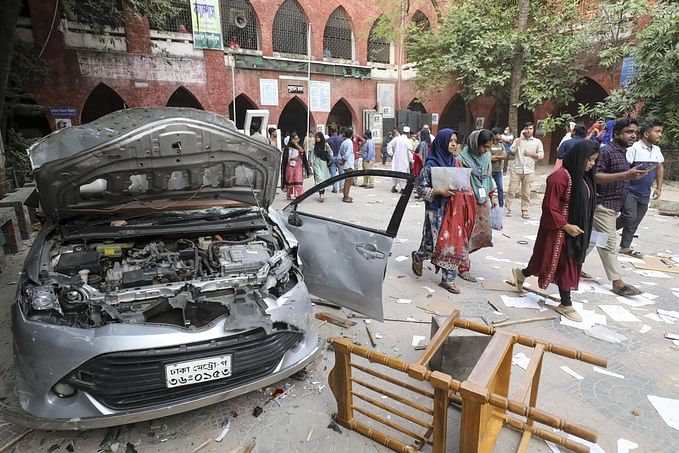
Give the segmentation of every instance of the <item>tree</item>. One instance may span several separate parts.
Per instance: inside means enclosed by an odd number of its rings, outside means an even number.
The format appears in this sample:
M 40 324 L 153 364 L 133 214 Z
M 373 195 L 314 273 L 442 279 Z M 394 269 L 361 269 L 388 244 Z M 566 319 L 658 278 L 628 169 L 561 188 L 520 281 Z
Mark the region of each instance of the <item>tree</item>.
M 665 134 L 666 141 L 675 145 L 679 144 L 679 85 L 679 4 L 666 2 L 658 6 L 647 26 L 636 35 L 636 40 L 629 46 L 629 55 L 633 58 L 634 74 L 628 86 L 612 92 L 600 108 L 602 114 L 613 114 L 617 116 L 635 113 L 642 120 L 651 116 L 666 121 Z
M 491 95 L 510 103 L 510 128 L 517 129 L 517 108 L 521 106 L 531 110 L 547 100 L 570 102 L 587 68 L 579 55 L 586 42 L 585 32 L 578 22 L 576 4 L 569 0 L 520 0 L 516 2 L 501 0 L 462 0 L 449 4 L 445 9 L 441 26 L 436 31 L 416 31 L 408 49 L 410 58 L 415 60 L 417 69 L 416 82 L 421 89 L 446 86 L 453 78 L 460 83 L 462 96 L 469 103 L 478 96 Z

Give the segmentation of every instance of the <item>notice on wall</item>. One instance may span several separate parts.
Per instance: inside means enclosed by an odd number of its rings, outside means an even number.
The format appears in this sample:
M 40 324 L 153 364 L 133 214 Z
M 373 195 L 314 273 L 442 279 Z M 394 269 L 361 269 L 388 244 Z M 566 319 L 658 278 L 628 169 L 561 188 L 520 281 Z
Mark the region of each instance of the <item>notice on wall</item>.
M 382 114 L 384 118 L 394 118 L 395 106 L 395 91 L 394 84 L 388 83 L 377 83 L 377 99 L 378 113 Z
M 315 112 L 330 112 L 331 108 L 330 104 L 331 96 L 331 91 L 330 82 L 310 81 L 309 98 L 310 96 L 310 111 Z
M 277 106 L 279 105 L 278 92 L 278 79 L 260 79 L 260 105 L 266 105 Z
M 223 50 L 222 33 L 219 6 L 217 0 L 190 0 L 190 7 L 192 19 L 194 48 L 215 49 Z

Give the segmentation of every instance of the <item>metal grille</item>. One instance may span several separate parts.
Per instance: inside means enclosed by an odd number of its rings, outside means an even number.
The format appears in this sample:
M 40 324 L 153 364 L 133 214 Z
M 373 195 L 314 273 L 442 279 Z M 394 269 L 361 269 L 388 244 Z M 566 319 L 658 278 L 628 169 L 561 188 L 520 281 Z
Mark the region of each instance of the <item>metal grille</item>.
M 307 20 L 305 12 L 295 0 L 286 0 L 278 10 L 274 19 L 272 36 L 273 40 L 273 51 L 278 52 L 297 54 L 307 54 Z
M 352 59 L 352 29 L 350 20 L 344 8 L 340 6 L 331 14 L 325 26 L 323 42 L 324 48 L 324 56 L 329 57 L 347 59 Z
M 192 19 L 190 9 L 190 5 L 188 0 L 171 0 L 172 6 L 177 10 L 177 14 L 173 17 L 169 17 L 161 21 L 150 21 L 150 28 L 164 30 L 172 32 L 181 32 L 192 33 Z
M 411 24 L 415 26 L 419 30 L 429 30 L 431 27 L 429 19 L 418 9 L 413 16 L 411 20 Z
M 257 19 L 253 8 L 248 0 L 221 0 L 220 4 L 222 27 L 223 41 L 225 47 L 240 48 L 255 50 L 259 49 L 258 28 Z
M 382 37 L 377 35 L 375 31 L 380 19 L 379 18 L 374 23 L 370 31 L 368 42 L 368 61 L 380 63 L 390 63 L 390 45 L 389 41 Z

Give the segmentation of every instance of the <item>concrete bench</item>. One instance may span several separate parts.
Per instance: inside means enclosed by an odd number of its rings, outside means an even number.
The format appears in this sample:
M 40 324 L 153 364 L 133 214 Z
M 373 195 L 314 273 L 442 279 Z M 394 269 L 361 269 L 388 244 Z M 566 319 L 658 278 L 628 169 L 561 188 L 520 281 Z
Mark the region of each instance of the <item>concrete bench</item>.
M 35 189 L 35 187 L 29 187 L 31 186 L 19 188 L 13 192 L 6 194 L 0 201 L 0 207 L 5 208 L 10 207 L 14 209 L 18 223 L 18 227 L 22 240 L 30 239 L 32 232 L 32 225 L 36 217 L 35 208 L 28 207 L 23 203 L 28 199 Z
M 5 243 L 2 247 L 4 254 L 13 254 L 18 253 L 21 236 L 19 231 L 17 217 L 14 208 L 10 207 L 0 208 L 0 229 L 1 229 L 5 239 Z

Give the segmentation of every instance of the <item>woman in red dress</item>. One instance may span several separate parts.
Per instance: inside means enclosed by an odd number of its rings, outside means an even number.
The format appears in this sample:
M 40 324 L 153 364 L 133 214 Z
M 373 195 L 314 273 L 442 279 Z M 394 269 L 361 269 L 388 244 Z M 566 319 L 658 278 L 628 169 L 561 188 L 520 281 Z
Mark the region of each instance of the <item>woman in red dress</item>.
M 562 302 L 555 310 L 572 321 L 582 321 L 582 316 L 572 307 L 571 291 L 578 289 L 581 268 L 586 256 L 592 229 L 592 219 L 596 203 L 593 179 L 593 170 L 598 154 L 598 144 L 590 140 L 583 140 L 575 145 L 563 161 L 563 166 L 549 175 L 542 207 L 542 214 L 533 253 L 527 268 L 523 269 L 516 268 L 512 270 L 513 279 L 517 289 L 522 292 L 524 279 L 531 275 L 537 275 L 540 288 L 544 289 L 551 283 L 557 284 Z

